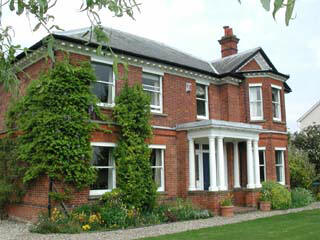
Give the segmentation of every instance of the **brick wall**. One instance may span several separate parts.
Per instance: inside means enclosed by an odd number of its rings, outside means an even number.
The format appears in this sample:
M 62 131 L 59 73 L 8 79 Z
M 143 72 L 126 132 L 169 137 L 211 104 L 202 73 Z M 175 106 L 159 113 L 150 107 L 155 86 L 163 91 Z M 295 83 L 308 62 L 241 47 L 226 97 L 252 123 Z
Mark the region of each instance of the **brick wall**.
M 282 89 L 281 96 L 282 123 L 272 121 L 271 84 L 282 85 L 280 81 L 268 78 L 250 78 L 245 80 L 237 86 L 232 84 L 216 85 L 210 84 L 208 91 L 209 95 L 209 115 L 211 119 L 260 124 L 263 128 L 278 131 L 286 131 L 284 93 Z M 192 193 L 188 192 L 189 179 L 188 146 L 187 132 L 183 131 L 178 132 L 171 130 L 154 129 L 154 136 L 149 143 L 166 145 L 165 156 L 165 192 L 161 193 L 162 199 L 171 199 L 178 196 L 188 198 L 202 207 L 218 212 L 219 206 L 219 201 L 225 193 L 213 194 L 215 193 L 196 192 Z M 152 125 L 174 127 L 178 124 L 196 121 L 196 80 L 166 73 L 163 77 L 163 114 L 153 114 Z M 31 220 L 36 213 L 46 209 L 48 183 L 46 179 L 39 179 L 28 192 L 20 205 L 11 205 L 8 209 L 10 215 Z M 266 146 L 267 178 L 275 180 L 275 160 L 274 147 L 287 147 L 287 136 L 283 134 L 260 134 L 259 146 Z M 264 107 L 264 121 L 256 122 L 250 122 L 248 83 L 262 83 Z M 240 190 L 235 193 L 235 204 L 256 206 L 258 194 Z M 103 128 L 112 130 L 113 134 L 106 134 L 101 131 L 97 131 L 92 134 L 91 142 L 117 142 L 117 128 L 103 125 Z M 246 170 L 246 143 L 242 141 L 239 145 L 241 176 L 241 186 L 245 187 L 247 183 Z M 234 181 L 233 176 L 233 143 L 227 143 L 229 189 L 233 188 Z M 47 69 L 48 65 L 43 59 L 25 69 L 32 79 L 36 78 L 40 72 Z M 142 82 L 142 67 L 129 66 L 128 81 L 130 85 Z M 0 93 L 2 100 L 0 104 L 0 129 L 4 128 L 3 118 L 10 96 L 0 88 Z M 88 201 L 89 190 L 74 194 L 76 199 L 70 202 L 69 206 L 81 204 Z M 76 54 L 70 54 L 73 63 L 89 60 L 89 57 Z M 20 91 L 22 95 L 30 80 L 19 74 L 21 80 Z M 254 60 L 245 66 L 244 70 L 256 70 L 258 64 Z M 118 94 L 124 84 L 123 80 L 117 80 L 116 85 L 116 93 Z M 286 184 L 289 184 L 289 175 L 286 152 L 285 156 L 286 176 Z M 118 67 L 120 76 L 124 75 L 124 68 L 120 63 Z M 186 93 L 186 83 L 191 83 L 191 92 Z M 64 55 L 61 51 L 56 53 L 59 60 L 63 59 Z M 111 114 L 111 109 L 103 110 L 106 114 Z M 57 185 L 59 190 L 63 191 L 63 186 Z

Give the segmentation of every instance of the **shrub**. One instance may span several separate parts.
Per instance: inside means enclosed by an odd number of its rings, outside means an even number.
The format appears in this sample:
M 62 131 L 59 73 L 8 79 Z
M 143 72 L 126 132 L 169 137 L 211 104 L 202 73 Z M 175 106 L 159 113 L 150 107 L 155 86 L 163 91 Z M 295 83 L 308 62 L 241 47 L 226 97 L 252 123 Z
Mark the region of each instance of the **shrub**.
M 128 225 L 126 223 L 127 217 L 127 211 L 125 208 L 119 207 L 105 207 L 101 209 L 101 219 L 105 227 L 109 229 L 120 228 L 124 228 Z
M 286 209 L 290 208 L 291 204 L 291 195 L 289 191 L 282 185 L 278 183 L 270 181 L 267 181 L 262 183 L 262 191 L 265 191 L 270 193 L 271 199 L 271 208 L 274 209 Z
M 290 172 L 290 181 L 291 185 L 293 188 L 300 187 L 308 189 L 311 189 L 312 184 L 317 178 L 317 176 L 314 164 L 310 163 L 308 156 L 308 155 L 305 151 L 301 150 L 299 150 L 293 146 L 289 147 L 288 157 Z
M 308 190 L 303 188 L 296 188 L 291 191 L 292 205 L 293 208 L 297 208 L 306 206 L 314 202 L 314 198 L 311 191 Z
M 46 215 L 41 215 L 37 224 L 34 225 L 31 229 L 32 232 L 43 233 L 75 233 L 87 231 L 108 230 L 132 227 L 151 225 L 167 222 L 171 222 L 205 218 L 211 217 L 212 215 L 209 211 L 196 208 L 188 201 L 181 199 L 177 199 L 177 201 L 167 204 L 161 204 L 149 211 L 140 211 L 134 208 L 127 209 L 125 205 L 118 201 L 104 205 L 103 200 L 98 204 L 88 204 L 78 207 L 71 212 L 69 217 L 64 215 L 57 209 L 54 209 L 50 218 Z M 113 193 L 103 195 L 102 199 L 108 199 L 112 198 L 117 194 Z
M 23 181 L 25 184 L 30 183 L 34 180 L 43 175 L 47 175 L 54 180 L 63 181 L 78 188 L 89 186 L 95 181 L 96 173 L 95 169 L 91 167 L 92 149 L 90 145 L 91 132 L 98 128 L 97 124 L 90 121 L 90 115 L 88 110 L 91 106 L 92 110 L 99 116 L 101 116 L 96 97 L 91 91 L 91 85 L 95 80 L 95 75 L 92 68 L 89 63 L 74 66 L 67 61 L 57 62 L 54 67 L 47 72 L 41 75 L 39 79 L 31 81 L 26 91 L 26 94 L 16 101 L 11 103 L 6 114 L 6 120 L 7 128 L 13 132 L 17 129 L 24 133 L 17 136 L 17 153 L 18 157 L 24 164 L 25 172 L 23 176 Z
M 316 200 L 319 201 L 320 201 L 320 193 L 319 191 L 316 195 Z
M 79 222 L 75 221 L 70 217 L 67 217 L 61 214 L 59 210 L 55 209 L 54 210 L 51 218 L 47 217 L 49 216 L 45 214 L 39 216 L 39 220 L 38 221 L 35 225 L 31 226 L 30 231 L 32 232 L 44 234 L 55 233 L 67 233 L 71 234 L 76 233 L 80 233 L 82 230 L 81 226 Z
M 9 201 L 10 196 L 13 190 L 11 185 L 8 185 L 8 183 L 2 180 L 0 180 L 0 219 L 4 218 L 6 214 L 5 213 L 5 209 L 4 211 L 5 206 Z
M 155 211 L 159 213 L 158 214 L 163 222 L 171 222 L 189 220 L 205 218 L 211 217 L 213 215 L 207 210 L 202 210 L 192 205 L 193 204 L 189 201 L 181 199 L 177 199 L 177 201 L 173 203 L 160 205 Z
M 153 180 L 150 159 L 150 154 L 151 152 L 146 141 L 152 137 L 152 129 L 150 123 L 151 118 L 150 107 L 150 97 L 145 93 L 140 85 L 129 87 L 127 80 L 124 86 L 116 100 L 116 104 L 113 110 L 113 114 L 115 121 L 119 127 L 119 141 L 114 151 L 117 173 L 117 186 L 123 194 L 122 201 L 126 204 L 128 208 L 151 209 L 154 207 L 156 198 L 156 186 Z
M 232 199 L 233 201 L 233 195 L 230 193 L 220 201 L 220 206 L 232 206 L 233 204 Z

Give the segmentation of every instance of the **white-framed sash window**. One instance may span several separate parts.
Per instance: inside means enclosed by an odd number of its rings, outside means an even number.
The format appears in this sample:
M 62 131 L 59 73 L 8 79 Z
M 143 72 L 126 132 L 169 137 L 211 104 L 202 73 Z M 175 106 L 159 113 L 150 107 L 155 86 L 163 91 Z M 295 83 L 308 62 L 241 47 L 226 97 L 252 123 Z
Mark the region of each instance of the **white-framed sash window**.
M 263 120 L 263 105 L 262 88 L 262 84 L 249 84 L 249 93 L 250 111 L 250 119 L 253 120 Z
M 285 185 L 285 172 L 284 157 L 284 153 L 286 149 L 284 148 L 275 148 L 275 157 L 276 175 L 276 181 L 280 183 L 281 184 Z
M 97 96 L 100 101 L 99 106 L 110 107 L 114 106 L 115 94 L 115 79 L 112 65 L 103 62 L 93 61 L 91 64 L 96 74 L 96 78 L 97 78 L 96 82 L 93 84 L 92 88 L 92 92 Z
M 151 111 L 154 112 L 162 113 L 162 76 L 160 75 L 155 74 L 146 72 L 142 72 L 142 82 L 143 90 L 150 96 L 151 100 L 151 105 L 150 103 Z
M 281 121 L 281 102 L 280 97 L 281 87 L 280 87 L 273 85 L 272 86 L 272 104 L 273 120 L 280 121 Z
M 267 148 L 263 147 L 260 147 L 259 150 L 259 164 L 260 178 L 260 182 L 262 182 L 266 181 L 266 160 L 265 149 Z
M 116 187 L 116 183 L 115 164 L 113 156 L 113 151 L 115 144 L 111 143 L 92 142 L 91 145 L 93 149 L 93 156 L 91 164 L 97 171 L 97 177 L 96 181 L 90 188 L 90 195 L 101 195 L 112 190 L 112 189 Z
M 151 156 L 151 161 L 152 175 L 157 187 L 157 191 L 163 191 L 165 190 L 164 173 L 164 154 L 165 148 L 161 148 L 154 145 L 150 145 L 152 146 L 148 146 L 152 149 Z
M 196 94 L 197 112 L 197 118 L 200 119 L 207 119 L 209 118 L 208 107 L 208 86 L 206 85 L 197 83 L 196 86 Z

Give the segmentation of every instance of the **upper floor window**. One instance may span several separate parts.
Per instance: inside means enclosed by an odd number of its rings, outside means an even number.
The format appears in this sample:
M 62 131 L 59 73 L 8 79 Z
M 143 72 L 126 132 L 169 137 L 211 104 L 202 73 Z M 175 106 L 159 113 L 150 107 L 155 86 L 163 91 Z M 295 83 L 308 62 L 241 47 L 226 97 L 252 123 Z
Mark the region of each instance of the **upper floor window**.
M 162 112 L 162 76 L 154 74 L 144 72 L 142 75 L 142 83 L 143 89 L 146 93 L 150 95 L 151 99 L 151 111 L 154 112 Z
M 263 104 L 261 84 L 250 84 L 249 87 L 249 92 L 250 110 L 250 116 L 251 120 L 263 120 Z
M 273 119 L 279 121 L 281 121 L 281 107 L 280 96 L 280 92 L 281 88 L 277 86 L 272 85 L 272 103 Z
M 93 152 L 92 165 L 97 171 L 97 178 L 95 183 L 91 186 L 90 195 L 100 195 L 111 190 L 116 187 L 116 183 L 115 166 L 114 160 L 112 152 L 113 152 L 113 147 L 111 146 L 106 146 L 106 144 L 100 143 L 92 143 L 93 147 Z
M 114 105 L 115 91 L 115 82 L 113 74 L 113 69 L 111 65 L 109 65 L 102 63 L 97 62 L 93 62 L 92 65 L 95 71 L 97 80 L 94 84 L 92 88 L 93 93 L 98 97 L 101 102 L 97 105 L 101 106 L 110 106 Z
M 284 185 L 285 184 L 285 180 L 284 159 L 284 153 L 285 149 L 280 148 L 276 148 L 275 151 L 275 156 L 276 174 L 276 178 L 277 182 L 278 182 Z
M 196 84 L 196 93 L 197 111 L 197 118 L 200 119 L 208 119 L 209 114 L 208 113 L 208 88 L 206 85 L 200 84 Z

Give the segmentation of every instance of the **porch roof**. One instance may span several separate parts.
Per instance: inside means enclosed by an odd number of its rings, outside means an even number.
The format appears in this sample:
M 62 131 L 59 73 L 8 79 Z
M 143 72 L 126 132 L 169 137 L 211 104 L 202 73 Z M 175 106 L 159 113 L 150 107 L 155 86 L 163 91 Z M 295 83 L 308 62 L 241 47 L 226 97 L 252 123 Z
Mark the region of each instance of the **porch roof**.
M 254 124 L 243 123 L 239 122 L 235 122 L 219 120 L 209 119 L 211 120 L 205 120 L 193 122 L 185 123 L 177 125 L 176 130 L 179 131 L 187 130 L 206 129 L 214 128 L 217 129 L 221 129 L 238 130 L 248 132 L 257 133 L 262 132 L 263 129 L 262 126 Z

